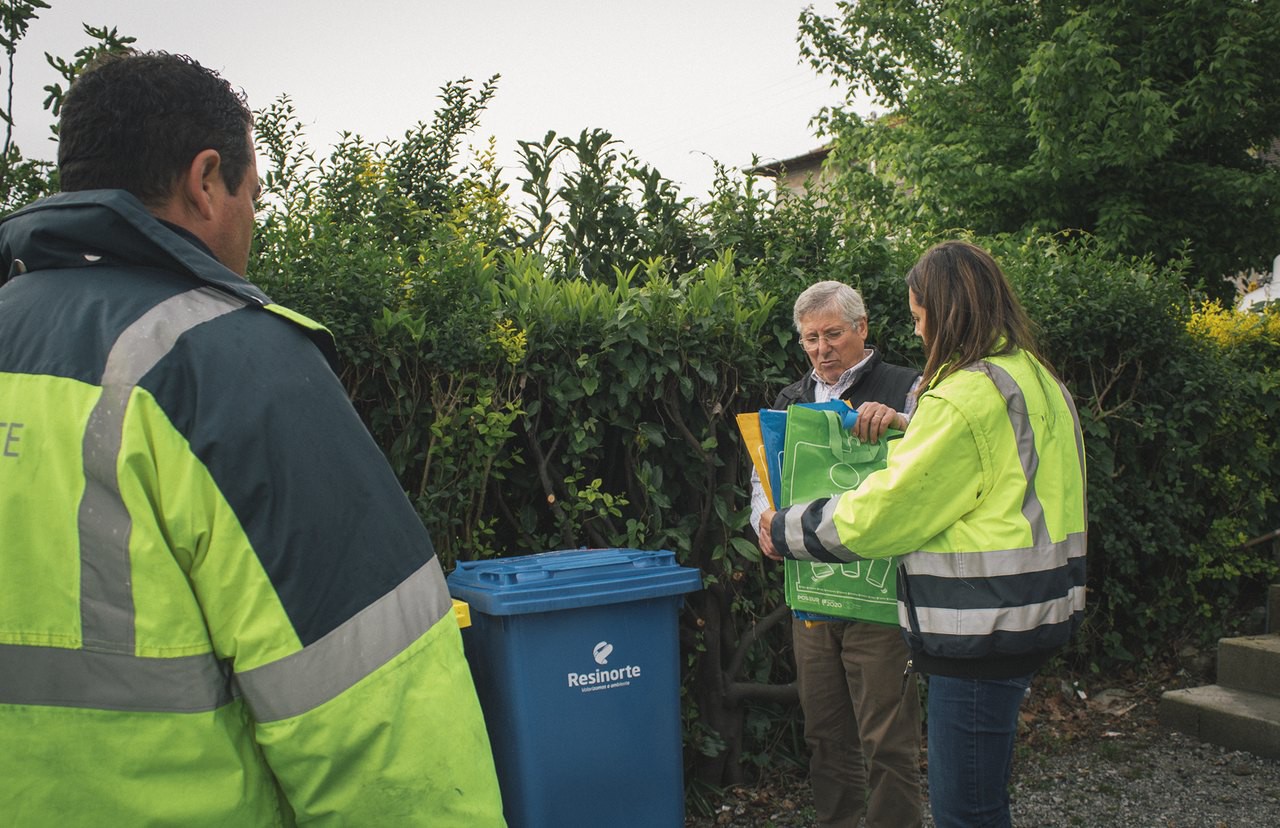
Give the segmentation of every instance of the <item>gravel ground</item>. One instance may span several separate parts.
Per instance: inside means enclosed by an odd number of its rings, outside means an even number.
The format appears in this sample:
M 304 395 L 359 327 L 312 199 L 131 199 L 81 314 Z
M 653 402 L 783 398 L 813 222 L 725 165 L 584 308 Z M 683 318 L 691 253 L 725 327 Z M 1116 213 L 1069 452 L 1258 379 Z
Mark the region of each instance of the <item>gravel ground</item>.
M 1280 762 L 1266 760 L 1244 752 L 1232 751 L 1197 741 L 1176 732 L 1160 731 L 1137 738 L 1118 736 L 1055 756 L 1028 756 L 1016 770 L 1012 795 L 1013 823 L 1021 827 L 1115 826 L 1119 828 L 1257 828 L 1280 826 Z
M 1134 683 L 1125 688 L 1104 690 L 1092 698 L 1056 680 L 1038 684 L 1024 710 L 1012 781 L 1013 825 L 1022 828 L 1280 828 L 1280 762 L 1200 742 L 1159 725 L 1157 718 L 1160 683 Z M 727 791 L 712 816 L 690 816 L 685 828 L 815 828 L 807 783 L 800 777 Z M 1198 681 L 1174 681 L 1171 686 L 1194 686 Z M 933 826 L 926 806 L 925 826 Z

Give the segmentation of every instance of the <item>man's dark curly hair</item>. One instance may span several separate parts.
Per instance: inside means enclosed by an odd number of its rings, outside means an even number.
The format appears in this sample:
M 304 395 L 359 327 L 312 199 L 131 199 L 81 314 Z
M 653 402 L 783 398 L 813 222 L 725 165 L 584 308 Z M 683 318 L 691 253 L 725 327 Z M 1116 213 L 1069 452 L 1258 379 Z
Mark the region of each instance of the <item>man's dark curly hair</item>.
M 244 97 L 213 71 L 185 56 L 156 52 L 107 56 L 89 67 L 71 85 L 62 104 L 59 133 L 58 164 L 62 191 L 109 188 L 126 189 L 150 207 L 164 201 L 197 154 L 211 148 L 220 154 L 222 179 L 233 195 L 243 181 L 253 151 L 248 137 L 253 117 Z

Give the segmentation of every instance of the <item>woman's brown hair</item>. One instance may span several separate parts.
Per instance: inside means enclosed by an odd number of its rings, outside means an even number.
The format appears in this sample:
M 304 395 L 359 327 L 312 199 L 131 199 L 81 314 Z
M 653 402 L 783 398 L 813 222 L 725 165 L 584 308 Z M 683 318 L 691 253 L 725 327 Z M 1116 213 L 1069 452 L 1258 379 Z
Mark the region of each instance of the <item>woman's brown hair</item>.
M 989 253 L 973 244 L 959 240 L 937 243 L 923 254 L 907 275 L 906 282 L 916 302 L 925 312 L 924 331 L 926 359 L 921 390 L 985 357 L 1010 353 L 1016 350 L 1025 350 L 1053 372 L 1036 347 L 1032 324 L 1002 271 Z

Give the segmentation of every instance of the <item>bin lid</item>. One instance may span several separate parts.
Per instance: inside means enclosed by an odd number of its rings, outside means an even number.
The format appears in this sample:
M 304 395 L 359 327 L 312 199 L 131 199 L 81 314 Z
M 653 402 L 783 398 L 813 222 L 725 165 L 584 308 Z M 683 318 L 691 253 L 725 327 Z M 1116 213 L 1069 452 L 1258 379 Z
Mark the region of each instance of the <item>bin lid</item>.
M 624 548 L 560 550 L 510 558 L 460 562 L 447 579 L 450 594 L 469 603 L 472 609 L 492 615 L 513 615 L 619 603 L 692 592 L 702 588 L 700 570 L 678 565 L 674 553 L 666 550 L 643 550 Z

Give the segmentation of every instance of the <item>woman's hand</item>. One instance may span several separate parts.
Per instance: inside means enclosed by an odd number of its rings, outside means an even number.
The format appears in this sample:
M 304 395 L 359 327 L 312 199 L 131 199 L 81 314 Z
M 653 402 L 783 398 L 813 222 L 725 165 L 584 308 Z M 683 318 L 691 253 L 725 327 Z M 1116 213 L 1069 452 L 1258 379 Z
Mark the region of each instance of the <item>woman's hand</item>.
M 890 406 L 876 402 L 864 402 L 857 408 L 858 416 L 851 431 L 860 442 L 874 442 L 879 440 L 890 427 L 905 431 L 907 425 L 906 418 Z

